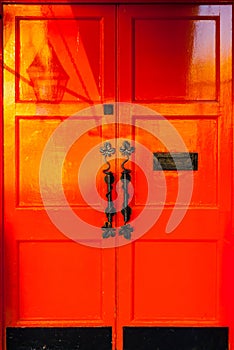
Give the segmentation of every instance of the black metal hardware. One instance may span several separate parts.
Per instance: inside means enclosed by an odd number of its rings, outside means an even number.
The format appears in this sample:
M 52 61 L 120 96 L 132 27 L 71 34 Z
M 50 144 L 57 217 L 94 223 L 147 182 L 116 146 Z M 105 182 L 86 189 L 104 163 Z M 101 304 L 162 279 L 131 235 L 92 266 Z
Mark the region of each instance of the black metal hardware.
M 113 217 L 116 213 L 116 211 L 113 204 L 112 197 L 113 184 L 115 179 L 113 174 L 110 170 L 110 164 L 107 160 L 107 157 L 111 157 L 115 152 L 115 148 L 111 146 L 110 142 L 105 142 L 103 147 L 100 148 L 100 152 L 103 154 L 105 161 L 107 165 L 107 168 L 102 171 L 105 175 L 104 180 L 107 185 L 107 191 L 106 196 L 108 204 L 106 209 L 105 212 L 107 219 L 105 223 L 102 227 L 103 235 L 102 233 L 103 238 L 115 237 L 116 232 L 115 228 L 112 227 Z
M 131 146 L 129 142 L 128 141 L 124 141 L 122 146 L 120 147 L 120 151 L 123 156 L 127 158 L 128 159 L 124 160 L 121 166 L 123 170 L 121 174 L 121 177 L 122 187 L 124 194 L 123 206 L 121 212 L 123 216 L 124 221 L 124 225 L 122 226 L 121 227 L 119 231 L 119 235 L 123 235 L 125 239 L 131 239 L 131 234 L 133 231 L 133 227 L 129 224 L 126 223 L 130 220 L 132 210 L 128 204 L 129 198 L 128 186 L 131 181 L 131 170 L 125 168 L 125 165 L 128 161 L 131 155 L 135 150 L 135 148 Z
M 124 196 L 123 207 L 121 211 L 122 214 L 124 219 L 124 224 L 126 224 L 130 219 L 131 214 L 132 210 L 129 206 L 128 203 L 129 198 L 128 187 L 130 180 L 131 182 L 130 170 L 124 168 L 124 169 L 121 174 L 122 188 L 123 188 Z
M 153 153 L 153 170 L 155 171 L 168 170 L 166 171 L 185 170 L 194 170 L 192 171 L 198 170 L 198 153 L 191 153 L 181 152 L 175 153 L 163 152 L 159 152 L 157 153 Z
M 114 105 L 112 104 L 104 104 L 104 115 L 113 115 L 114 111 Z

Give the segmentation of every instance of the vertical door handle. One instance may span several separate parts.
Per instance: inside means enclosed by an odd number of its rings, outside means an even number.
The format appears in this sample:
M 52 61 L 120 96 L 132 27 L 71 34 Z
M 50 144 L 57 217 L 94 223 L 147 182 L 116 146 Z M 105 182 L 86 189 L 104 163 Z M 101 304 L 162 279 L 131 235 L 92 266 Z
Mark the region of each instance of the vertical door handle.
M 123 216 L 124 224 L 120 229 L 119 231 L 119 235 L 123 235 L 125 239 L 131 239 L 131 233 L 133 232 L 133 228 L 130 224 L 126 224 L 130 221 L 132 210 L 130 206 L 129 205 L 129 195 L 128 188 L 129 184 L 131 181 L 131 170 L 126 168 L 125 165 L 129 160 L 132 153 L 134 153 L 135 149 L 128 141 L 124 141 L 120 149 L 121 155 L 127 158 L 122 162 L 121 168 L 122 166 L 121 178 L 123 193 L 124 198 L 123 199 L 123 204 L 121 212 Z
M 105 238 L 114 237 L 116 234 L 116 229 L 112 227 L 113 217 L 116 213 L 116 211 L 112 200 L 112 196 L 113 184 L 115 179 L 112 171 L 110 171 L 110 167 L 111 167 L 110 163 L 107 159 L 107 157 L 111 157 L 115 152 L 115 148 L 113 148 L 110 142 L 105 142 L 103 147 L 100 148 L 100 151 L 104 158 L 107 165 L 107 168 L 103 170 L 104 175 L 104 180 L 107 186 L 107 191 L 106 195 L 107 201 L 107 207 L 105 210 L 105 212 L 107 220 L 102 227 L 102 232 L 103 230 L 102 237 Z
M 131 155 L 135 150 L 135 149 L 128 141 L 124 141 L 120 149 L 121 154 L 126 158 L 121 165 L 122 170 L 121 174 L 121 178 L 123 193 L 123 203 L 121 213 L 123 217 L 124 223 L 120 228 L 119 235 L 121 235 L 126 239 L 131 239 L 131 235 L 133 231 L 133 227 L 127 223 L 130 221 L 132 210 L 129 204 L 129 194 L 128 187 L 131 180 L 131 170 L 126 168 L 125 165 L 129 160 Z M 115 179 L 112 171 L 110 171 L 111 166 L 107 158 L 112 156 L 116 150 L 112 146 L 110 142 L 105 142 L 103 147 L 100 148 L 100 151 L 104 158 L 107 165 L 107 168 L 103 170 L 104 175 L 104 180 L 107 186 L 107 191 L 106 195 L 107 201 L 107 207 L 105 210 L 107 220 L 102 227 L 102 237 L 104 238 L 115 237 L 116 233 L 116 229 L 112 227 L 113 220 L 113 216 L 116 215 L 116 210 L 113 203 L 112 196 L 113 184 Z

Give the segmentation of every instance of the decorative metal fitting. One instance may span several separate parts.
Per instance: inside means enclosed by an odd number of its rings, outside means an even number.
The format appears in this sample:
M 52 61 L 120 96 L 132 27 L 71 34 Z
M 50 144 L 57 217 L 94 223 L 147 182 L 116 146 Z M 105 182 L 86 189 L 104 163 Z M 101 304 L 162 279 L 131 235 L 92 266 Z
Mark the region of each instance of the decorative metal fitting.
M 134 230 L 134 228 L 129 224 L 127 224 L 123 226 L 122 225 L 119 231 L 119 235 L 123 235 L 125 239 L 131 240 L 129 239 L 131 239 L 131 235 Z
M 105 161 L 107 157 L 111 157 L 114 153 L 115 155 L 116 150 L 117 149 L 113 148 L 110 142 L 105 142 L 104 145 L 105 146 L 100 148 L 100 152 L 102 153 L 105 158 Z
M 108 227 L 108 222 L 106 222 L 104 226 L 101 228 L 103 232 L 102 235 L 103 238 L 115 237 L 116 233 L 116 229 L 112 227 Z
M 112 228 L 113 217 L 116 213 L 116 211 L 113 204 L 112 197 L 113 184 L 115 179 L 113 174 L 110 170 L 109 172 L 111 166 L 109 162 L 108 160 L 107 162 L 107 157 L 111 157 L 115 153 L 116 149 L 112 147 L 110 142 L 105 142 L 103 147 L 100 148 L 100 152 L 104 157 L 105 161 L 107 165 L 107 168 L 102 171 L 105 175 L 104 180 L 107 185 L 107 191 L 106 195 L 107 201 L 108 204 L 106 210 L 105 208 L 105 212 L 107 219 L 107 221 L 102 228 L 103 234 L 102 233 L 103 238 L 105 238 L 114 237 L 116 233 L 114 228 Z
M 124 199 L 122 208 L 121 212 L 123 216 L 124 222 L 124 226 L 122 226 L 119 232 L 119 235 L 123 235 L 125 239 L 131 239 L 131 233 L 132 233 L 134 229 L 133 228 L 130 224 L 127 224 L 131 217 L 132 210 L 130 206 L 128 205 L 129 199 L 128 186 L 131 181 L 131 174 L 130 176 L 131 170 L 126 168 L 125 169 L 125 165 L 128 161 L 131 155 L 135 151 L 135 147 L 131 146 L 129 142 L 125 140 L 120 148 L 121 155 L 128 158 L 122 162 L 121 166 L 123 170 L 121 174 L 122 187 L 124 194 Z
M 128 158 L 123 162 L 121 166 L 123 170 L 124 169 L 127 170 L 124 165 L 126 164 L 129 159 L 131 155 L 131 154 L 135 152 L 135 147 L 131 146 L 129 142 L 128 141 L 124 141 L 121 147 L 120 146 L 120 151 L 123 156 Z
M 135 147 L 131 146 L 129 142 L 128 141 L 124 141 L 122 146 L 120 147 L 120 151 L 122 155 L 129 158 L 131 155 L 131 154 L 135 152 Z

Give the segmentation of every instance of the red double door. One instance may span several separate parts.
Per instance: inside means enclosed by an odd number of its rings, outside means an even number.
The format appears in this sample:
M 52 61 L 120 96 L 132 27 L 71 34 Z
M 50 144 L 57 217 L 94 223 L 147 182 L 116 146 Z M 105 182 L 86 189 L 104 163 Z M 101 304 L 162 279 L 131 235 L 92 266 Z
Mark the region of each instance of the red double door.
M 63 330 L 74 331 L 99 330 L 93 339 L 92 332 L 80 346 L 78 337 L 77 344 L 83 349 L 172 349 L 178 339 L 187 339 L 180 331 L 195 332 L 195 336 L 219 342 L 219 350 L 226 349 L 228 341 L 233 350 L 233 266 L 234 254 L 231 222 L 232 106 L 231 71 L 231 5 L 167 5 L 4 5 L 4 274 L 4 349 L 12 350 L 14 337 L 20 342 L 24 337 L 24 349 L 38 348 L 30 337 L 30 331 Z M 113 198 L 121 197 L 122 186 L 116 194 L 115 186 L 121 175 L 121 164 L 125 158 L 118 150 L 126 139 L 135 150 L 126 166 L 131 169 L 132 184 L 129 188 L 132 213 L 129 223 L 134 228 L 130 240 L 116 232 L 116 237 L 102 238 L 102 226 L 107 219 L 105 213 L 106 185 L 103 172 L 104 160 L 99 148 L 109 141 L 117 151 L 109 158 L 115 178 Z M 170 168 L 170 155 L 177 152 L 178 170 Z M 113 216 L 113 227 L 120 227 L 123 223 L 122 213 Z M 56 348 L 53 341 L 41 344 L 39 338 L 38 347 Z M 192 154 L 192 170 L 188 167 L 185 152 Z M 211 332 L 204 338 L 199 332 L 204 330 Z M 95 342 L 100 334 L 104 345 Z M 165 331 L 167 341 L 163 341 L 161 331 Z M 200 346 L 188 343 L 190 347 Z

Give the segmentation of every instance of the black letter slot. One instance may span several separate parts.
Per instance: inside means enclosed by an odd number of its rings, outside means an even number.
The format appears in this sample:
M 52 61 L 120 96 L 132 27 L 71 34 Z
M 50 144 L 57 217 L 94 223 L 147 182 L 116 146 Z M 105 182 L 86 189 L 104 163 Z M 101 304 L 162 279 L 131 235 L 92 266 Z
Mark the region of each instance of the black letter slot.
M 193 171 L 198 170 L 198 153 L 192 153 L 180 152 L 176 153 L 162 152 L 156 152 L 158 153 L 153 153 L 153 170 L 156 171 L 160 171 L 164 170 L 168 171 L 185 170 L 191 170 Z

